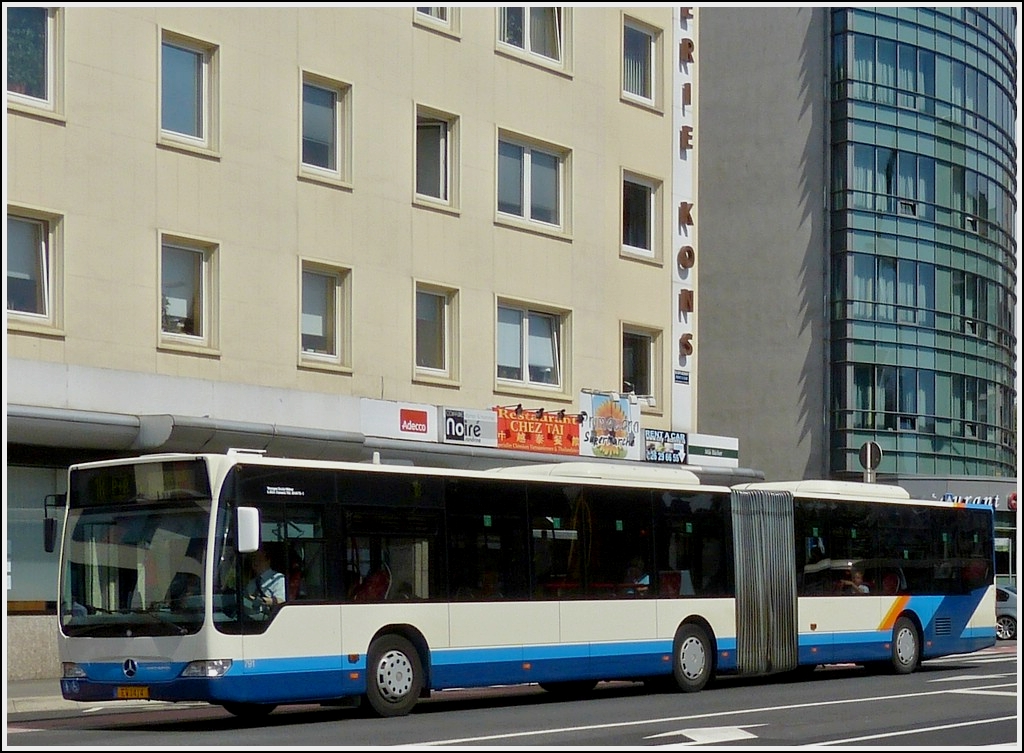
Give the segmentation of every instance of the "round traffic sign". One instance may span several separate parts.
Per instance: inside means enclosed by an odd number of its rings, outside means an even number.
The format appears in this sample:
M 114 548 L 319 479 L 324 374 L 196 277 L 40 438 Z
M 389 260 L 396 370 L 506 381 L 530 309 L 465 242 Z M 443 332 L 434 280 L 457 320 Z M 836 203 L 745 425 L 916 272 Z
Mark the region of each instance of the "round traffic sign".
M 874 470 L 878 468 L 882 458 L 882 450 L 879 444 L 873 441 L 868 441 L 863 444 L 859 451 L 859 460 L 862 467 L 867 470 Z

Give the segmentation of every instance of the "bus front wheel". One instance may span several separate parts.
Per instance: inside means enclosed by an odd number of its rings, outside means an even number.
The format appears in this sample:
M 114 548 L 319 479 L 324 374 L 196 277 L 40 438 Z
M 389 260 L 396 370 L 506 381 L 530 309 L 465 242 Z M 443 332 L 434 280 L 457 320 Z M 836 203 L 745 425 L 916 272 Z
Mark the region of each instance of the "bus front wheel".
M 419 654 L 408 640 L 398 635 L 385 635 L 373 642 L 369 648 L 367 668 L 367 701 L 375 713 L 382 717 L 402 716 L 408 714 L 416 704 L 423 686 L 423 672 Z
M 674 650 L 673 673 L 677 685 L 683 692 L 697 692 L 704 688 L 710 679 L 713 663 L 711 642 L 705 630 L 699 626 L 686 623 L 678 632 Z
M 920 643 L 916 628 L 911 620 L 906 617 L 900 617 L 896 622 L 893 630 L 892 649 L 892 664 L 896 674 L 908 674 L 914 671 L 920 662 Z

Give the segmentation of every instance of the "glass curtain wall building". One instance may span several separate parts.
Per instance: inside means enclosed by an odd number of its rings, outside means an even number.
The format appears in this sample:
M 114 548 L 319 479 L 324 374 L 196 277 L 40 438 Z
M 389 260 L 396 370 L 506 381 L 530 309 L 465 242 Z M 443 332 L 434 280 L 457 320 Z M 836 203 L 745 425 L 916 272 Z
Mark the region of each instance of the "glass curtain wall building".
M 1014 139 L 1016 77 L 1015 8 L 942 8 L 876 7 L 831 10 L 831 349 L 830 471 L 837 477 L 863 475 L 858 453 L 865 441 L 876 441 L 884 451 L 879 474 L 1009 477 L 1016 475 L 1015 374 L 1016 241 L 1014 234 L 1017 171 Z

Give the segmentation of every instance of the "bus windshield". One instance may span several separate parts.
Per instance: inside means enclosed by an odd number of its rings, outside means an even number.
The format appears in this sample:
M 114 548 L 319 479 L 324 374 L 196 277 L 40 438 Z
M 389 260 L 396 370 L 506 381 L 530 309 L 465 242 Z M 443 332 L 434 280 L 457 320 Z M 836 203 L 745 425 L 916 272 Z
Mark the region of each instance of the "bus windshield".
M 135 505 L 94 505 L 68 510 L 62 577 L 60 620 L 63 631 L 70 636 L 145 636 L 182 635 L 197 632 L 203 620 L 203 576 L 211 502 L 209 498 L 141 503 Z

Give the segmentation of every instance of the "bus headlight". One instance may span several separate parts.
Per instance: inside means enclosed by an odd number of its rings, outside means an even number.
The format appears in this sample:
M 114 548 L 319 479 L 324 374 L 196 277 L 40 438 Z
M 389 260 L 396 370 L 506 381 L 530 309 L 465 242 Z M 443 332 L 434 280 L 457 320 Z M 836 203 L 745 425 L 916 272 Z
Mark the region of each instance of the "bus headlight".
M 232 660 L 228 659 L 214 659 L 212 660 L 202 660 L 190 662 L 182 672 L 182 677 L 217 678 L 224 675 L 230 668 L 232 664 Z
M 62 676 L 65 678 L 85 678 L 87 675 L 85 671 L 77 664 L 72 662 L 64 662 L 62 665 Z

